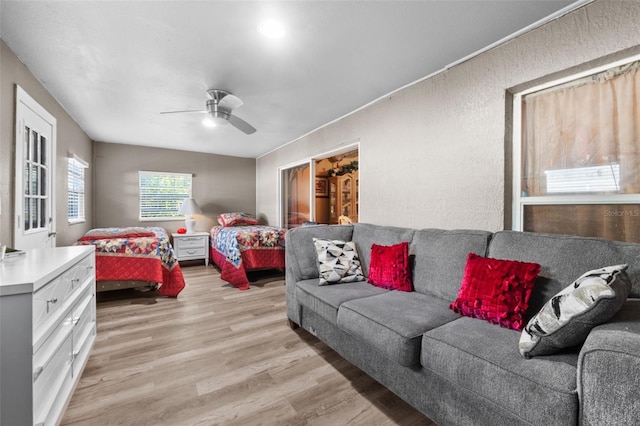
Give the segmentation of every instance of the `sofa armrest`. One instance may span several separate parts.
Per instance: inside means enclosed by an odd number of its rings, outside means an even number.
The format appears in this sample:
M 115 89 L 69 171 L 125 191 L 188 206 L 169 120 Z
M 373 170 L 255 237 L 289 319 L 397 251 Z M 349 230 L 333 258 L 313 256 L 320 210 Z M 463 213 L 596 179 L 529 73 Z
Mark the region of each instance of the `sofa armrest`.
M 300 326 L 300 307 L 296 301 L 295 292 L 295 286 L 297 282 L 309 279 L 318 278 L 318 271 L 316 261 L 316 253 L 313 238 L 336 239 L 347 241 L 351 240 L 353 232 L 353 225 L 312 225 L 295 228 L 288 231 L 285 236 L 285 277 L 287 304 L 287 312 L 289 320 Z
M 621 425 L 636 424 L 640 416 L 640 299 L 629 299 L 620 311 L 609 322 L 594 328 L 589 335 L 580 352 L 578 363 L 578 392 L 580 400 L 580 424 L 585 425 Z

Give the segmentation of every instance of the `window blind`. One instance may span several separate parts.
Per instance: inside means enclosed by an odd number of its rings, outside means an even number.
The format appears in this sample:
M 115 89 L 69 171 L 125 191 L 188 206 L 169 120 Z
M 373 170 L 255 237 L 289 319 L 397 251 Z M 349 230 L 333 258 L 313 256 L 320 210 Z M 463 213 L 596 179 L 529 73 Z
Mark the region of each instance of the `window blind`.
M 140 197 L 139 214 L 140 221 L 151 220 L 169 220 L 183 217 L 178 211 L 184 199 L 191 197 L 192 189 L 192 175 L 183 173 L 139 171 L 139 193 Z

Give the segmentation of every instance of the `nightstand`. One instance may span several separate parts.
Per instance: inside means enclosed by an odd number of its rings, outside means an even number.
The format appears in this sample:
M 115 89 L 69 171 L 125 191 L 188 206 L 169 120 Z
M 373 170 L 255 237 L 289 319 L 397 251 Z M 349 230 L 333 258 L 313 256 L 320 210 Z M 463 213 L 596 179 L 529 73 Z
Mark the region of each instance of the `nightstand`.
M 205 265 L 208 266 L 209 260 L 209 232 L 196 232 L 191 234 L 186 234 L 172 233 L 174 250 L 178 261 L 205 259 Z

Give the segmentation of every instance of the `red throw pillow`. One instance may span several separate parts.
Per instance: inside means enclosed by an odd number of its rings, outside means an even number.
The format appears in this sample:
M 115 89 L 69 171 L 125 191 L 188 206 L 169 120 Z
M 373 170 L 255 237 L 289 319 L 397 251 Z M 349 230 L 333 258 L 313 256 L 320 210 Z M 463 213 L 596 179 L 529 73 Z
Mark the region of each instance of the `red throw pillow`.
M 411 276 L 408 251 L 408 242 L 403 242 L 398 244 L 390 246 L 385 246 L 373 244 L 371 250 L 370 265 L 369 269 L 368 282 L 374 285 L 384 288 L 410 292 L 412 288 Z
M 540 264 L 488 258 L 469 253 L 460 290 L 457 298 L 449 307 L 454 311 L 462 315 L 482 319 L 501 326 L 521 331 L 525 325 L 524 316 L 528 307 L 528 302 L 536 279 L 540 271 Z

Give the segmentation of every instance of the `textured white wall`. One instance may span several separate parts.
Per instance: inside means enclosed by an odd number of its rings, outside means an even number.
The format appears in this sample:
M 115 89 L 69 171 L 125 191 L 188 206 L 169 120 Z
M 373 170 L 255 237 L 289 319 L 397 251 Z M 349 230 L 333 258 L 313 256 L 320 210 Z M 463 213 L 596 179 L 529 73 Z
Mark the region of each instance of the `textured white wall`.
M 496 231 L 509 224 L 510 168 L 509 149 L 507 91 L 515 86 L 524 87 L 534 80 L 547 79 L 571 69 L 582 68 L 589 61 L 601 61 L 603 57 L 620 58 L 640 51 L 640 1 L 605 1 L 599 0 L 439 74 L 405 89 L 257 160 L 257 212 L 275 225 L 278 219 L 278 167 L 317 155 L 359 138 L 360 142 L 360 221 L 409 227 L 476 228 Z M 634 51 L 614 54 L 624 49 Z

